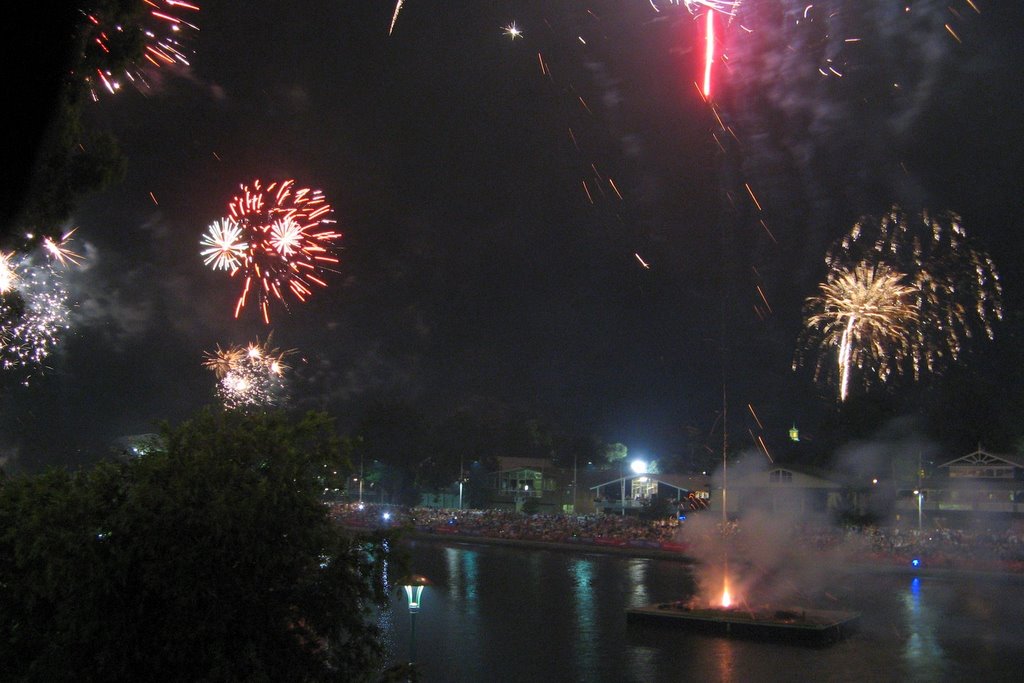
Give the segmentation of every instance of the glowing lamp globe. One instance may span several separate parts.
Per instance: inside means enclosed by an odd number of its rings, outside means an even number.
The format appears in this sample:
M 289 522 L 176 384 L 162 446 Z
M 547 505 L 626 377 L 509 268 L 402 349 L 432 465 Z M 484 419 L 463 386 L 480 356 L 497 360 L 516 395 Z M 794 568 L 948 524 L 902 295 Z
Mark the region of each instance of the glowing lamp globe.
M 402 585 L 406 594 L 408 607 L 410 612 L 418 612 L 424 587 L 430 584 L 430 580 L 421 575 L 411 575 Z

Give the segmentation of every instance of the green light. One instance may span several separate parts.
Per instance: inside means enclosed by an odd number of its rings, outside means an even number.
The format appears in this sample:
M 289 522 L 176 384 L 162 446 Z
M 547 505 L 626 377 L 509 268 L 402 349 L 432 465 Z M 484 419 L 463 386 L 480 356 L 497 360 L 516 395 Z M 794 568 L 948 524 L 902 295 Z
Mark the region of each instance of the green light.
M 799 431 L 794 424 L 789 430 L 788 434 L 791 441 L 795 442 L 799 442 Z

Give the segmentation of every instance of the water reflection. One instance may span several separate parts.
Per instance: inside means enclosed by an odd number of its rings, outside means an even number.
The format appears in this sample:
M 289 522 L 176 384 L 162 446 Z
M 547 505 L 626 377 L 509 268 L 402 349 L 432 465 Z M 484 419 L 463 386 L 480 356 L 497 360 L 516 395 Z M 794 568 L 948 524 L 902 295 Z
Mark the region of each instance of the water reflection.
M 717 665 L 717 679 L 724 682 L 733 680 L 734 674 L 734 648 L 733 641 L 722 638 L 718 638 L 713 641 L 712 647 L 713 653 L 712 661 Z
M 641 606 L 650 602 L 647 586 L 647 575 L 650 565 L 650 561 L 645 559 L 633 558 L 628 561 L 628 576 L 630 581 L 628 606 L 631 607 Z
M 393 610 L 387 609 L 382 609 L 377 611 L 377 625 L 381 632 L 381 638 L 386 652 L 391 656 L 395 651 Z M 382 562 L 382 582 L 386 592 L 390 592 L 395 588 L 390 584 L 389 567 L 386 557 L 390 550 L 390 543 L 386 538 L 382 544 L 385 558 Z
M 448 596 L 456 603 L 464 605 L 468 614 L 475 615 L 477 607 L 478 579 L 478 552 L 471 550 L 450 548 L 445 548 L 445 558 L 447 570 Z
M 919 577 L 913 577 L 909 589 L 903 593 L 903 603 L 908 631 L 903 655 L 909 671 L 913 672 L 916 678 L 929 679 L 940 675 L 944 669 L 945 654 L 936 634 L 938 615 L 934 613 L 929 604 L 922 599 L 922 585 Z
M 847 587 L 841 607 L 863 613 L 862 631 L 844 642 L 822 649 L 712 636 L 626 623 L 624 612 L 628 606 L 686 598 L 693 593 L 693 578 L 689 566 L 677 562 L 496 547 L 417 542 L 411 545 L 413 567 L 436 582 L 425 593 L 417 624 L 417 653 L 424 683 L 570 681 L 622 683 L 695 679 L 705 681 L 1019 680 L 1024 656 L 1024 623 L 1019 616 L 1019 605 L 1024 603 L 1024 584 L 971 583 L 925 577 L 913 583 L 909 577 L 853 573 L 835 577 Z M 404 660 L 409 641 L 409 619 L 403 596 L 395 591 L 391 626 L 391 663 Z
M 574 613 L 576 621 L 575 651 L 578 670 L 587 679 L 595 675 L 596 647 L 599 640 L 596 633 L 596 620 L 594 596 L 594 562 L 587 558 L 576 558 L 571 560 L 568 566 L 574 602 Z

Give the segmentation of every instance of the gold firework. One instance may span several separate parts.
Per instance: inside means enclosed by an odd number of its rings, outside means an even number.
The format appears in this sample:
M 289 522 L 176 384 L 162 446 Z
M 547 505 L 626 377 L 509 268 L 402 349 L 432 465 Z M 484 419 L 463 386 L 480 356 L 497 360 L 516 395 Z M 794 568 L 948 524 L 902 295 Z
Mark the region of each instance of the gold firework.
M 914 334 L 919 322 L 915 299 L 917 292 L 916 286 L 904 284 L 904 275 L 885 266 L 862 262 L 852 269 L 838 271 L 820 286 L 820 294 L 807 300 L 807 329 L 819 337 L 822 350 L 835 350 L 841 401 L 848 397 L 852 370 L 863 370 L 865 383 L 874 375 L 884 382 L 894 371 L 899 372 L 907 359 L 914 355 Z M 816 375 L 820 373 L 829 354 L 822 352 Z

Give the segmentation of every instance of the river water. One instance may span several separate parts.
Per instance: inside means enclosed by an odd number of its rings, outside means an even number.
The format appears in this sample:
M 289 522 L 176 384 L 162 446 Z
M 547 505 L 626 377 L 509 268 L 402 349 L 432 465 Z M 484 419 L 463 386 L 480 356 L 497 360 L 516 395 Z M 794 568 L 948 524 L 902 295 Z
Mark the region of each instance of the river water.
M 804 606 L 861 611 L 860 632 L 843 642 L 822 648 L 723 638 L 666 628 L 626 624 L 625 608 L 687 597 L 695 588 L 688 565 L 669 560 L 415 540 L 409 543 L 413 570 L 435 582 L 425 590 L 416 620 L 415 653 L 423 682 L 500 682 L 591 681 L 595 682 L 670 681 L 1024 681 L 1024 582 L 1019 580 L 863 572 L 841 573 L 827 589 L 827 602 Z M 407 661 L 410 655 L 410 618 L 403 594 L 396 594 L 391 609 L 380 616 L 392 662 Z

